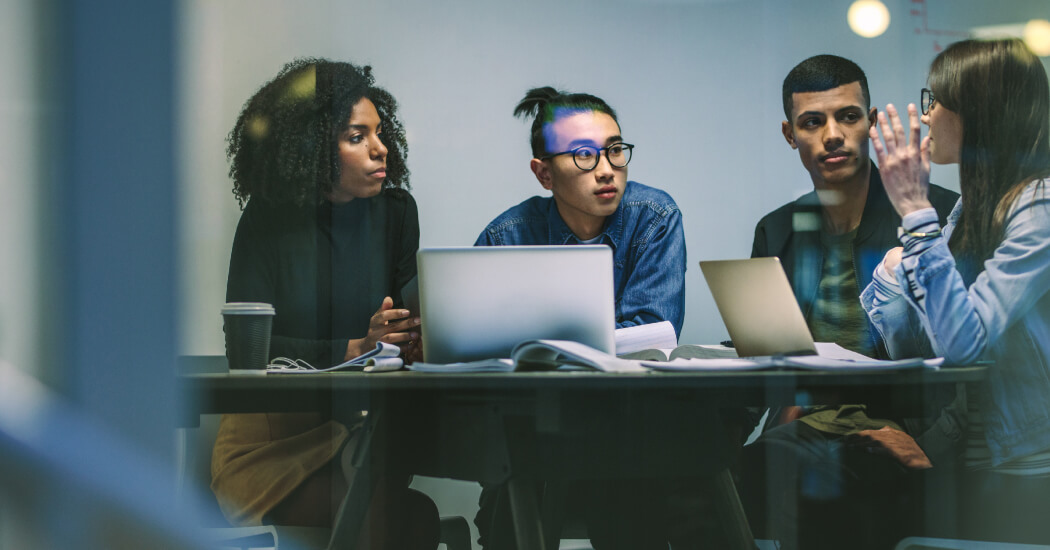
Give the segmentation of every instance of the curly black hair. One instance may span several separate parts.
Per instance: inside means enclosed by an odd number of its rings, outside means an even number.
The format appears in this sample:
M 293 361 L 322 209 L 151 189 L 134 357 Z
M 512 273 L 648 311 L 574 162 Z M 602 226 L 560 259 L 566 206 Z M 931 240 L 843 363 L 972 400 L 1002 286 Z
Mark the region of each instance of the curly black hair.
M 379 137 L 388 150 L 386 162 L 387 175 L 382 187 L 410 188 L 407 164 L 407 144 L 403 127 L 397 116 L 397 101 L 386 91 L 375 86 L 370 66 L 358 67 L 349 63 L 316 58 L 302 58 L 286 64 L 274 79 L 262 86 L 246 103 L 227 139 L 227 156 L 230 162 L 229 174 L 233 182 L 233 193 L 242 209 L 252 196 L 271 203 L 289 203 L 300 206 L 325 202 L 339 178 L 338 137 L 347 128 L 353 107 L 361 98 L 368 98 L 374 104 L 382 122 L 383 130 Z

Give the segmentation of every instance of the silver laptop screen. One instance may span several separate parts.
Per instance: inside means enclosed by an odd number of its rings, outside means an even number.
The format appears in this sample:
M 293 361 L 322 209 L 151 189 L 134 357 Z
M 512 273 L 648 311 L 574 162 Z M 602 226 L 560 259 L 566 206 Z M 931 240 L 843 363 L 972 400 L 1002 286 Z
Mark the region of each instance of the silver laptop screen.
M 433 363 L 444 363 L 510 356 L 511 349 L 519 342 L 532 339 L 560 339 L 576 341 L 609 353 L 615 353 L 614 334 L 615 324 L 612 255 L 609 246 L 518 246 L 421 249 L 418 253 L 420 303 L 425 361 Z

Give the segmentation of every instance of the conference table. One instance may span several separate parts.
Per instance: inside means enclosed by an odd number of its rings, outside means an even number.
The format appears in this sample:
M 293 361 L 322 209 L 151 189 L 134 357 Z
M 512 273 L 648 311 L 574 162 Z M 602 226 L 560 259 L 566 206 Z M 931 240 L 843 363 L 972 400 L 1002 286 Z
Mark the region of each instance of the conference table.
M 721 413 L 742 408 L 822 403 L 883 403 L 904 414 L 929 414 L 937 401 L 933 395 L 957 384 L 980 382 L 985 376 L 985 366 L 891 371 L 824 371 L 768 370 L 755 371 L 606 373 L 586 370 L 494 373 L 340 372 L 330 373 L 249 375 L 224 372 L 224 356 L 181 357 L 177 380 L 189 403 L 185 424 L 193 426 L 200 414 L 320 411 L 337 417 L 357 411 L 367 411 L 364 439 L 355 457 L 360 479 L 369 479 L 373 464 L 404 473 L 507 485 L 517 547 L 542 550 L 556 547 L 565 511 L 560 499 L 537 496 L 536 481 L 560 487 L 573 480 L 666 479 L 697 477 L 705 483 L 731 548 L 756 547 L 727 468 L 741 442 L 726 431 Z M 350 547 L 357 536 L 375 487 L 370 483 L 355 483 L 345 501 L 329 547 Z

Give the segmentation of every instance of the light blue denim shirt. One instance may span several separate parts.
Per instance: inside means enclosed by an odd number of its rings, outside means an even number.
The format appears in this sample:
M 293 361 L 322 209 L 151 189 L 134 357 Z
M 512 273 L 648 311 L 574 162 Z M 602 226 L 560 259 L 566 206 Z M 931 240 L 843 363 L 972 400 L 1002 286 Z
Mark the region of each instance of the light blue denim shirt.
M 666 192 L 628 180 L 621 204 L 607 219 L 598 242 L 610 246 L 613 250 L 616 328 L 669 320 L 680 337 L 684 315 L 686 252 L 681 213 L 673 199 Z M 579 240 L 561 218 L 553 198 L 535 196 L 507 210 L 491 222 L 480 234 L 474 246 L 580 244 Z
M 862 303 L 894 358 L 917 354 L 926 343 L 949 364 L 966 364 L 983 359 L 995 361 L 978 397 L 986 428 L 985 434 L 994 465 L 1050 448 L 1050 270 L 1050 195 L 1046 187 L 1050 181 L 1031 184 L 1016 200 L 1008 216 L 1002 241 L 970 288 L 965 287 L 947 243 L 961 212 L 961 200 L 949 217 L 942 236 L 908 263 L 913 272 L 908 274 L 903 263 L 896 270 L 897 281 L 912 281 L 902 286 L 891 283 L 876 269 L 876 278 L 861 294 Z M 932 208 L 906 215 L 901 224 L 907 229 L 937 222 Z

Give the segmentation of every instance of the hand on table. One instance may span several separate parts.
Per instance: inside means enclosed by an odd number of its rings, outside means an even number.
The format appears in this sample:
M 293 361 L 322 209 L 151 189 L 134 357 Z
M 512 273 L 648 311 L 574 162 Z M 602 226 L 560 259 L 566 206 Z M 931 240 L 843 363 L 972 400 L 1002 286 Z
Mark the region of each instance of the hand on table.
M 416 362 L 420 362 L 424 361 L 422 339 L 422 327 L 418 331 L 418 336 L 412 340 L 406 345 L 402 347 L 402 355 L 405 363 L 410 365 Z
M 846 441 L 848 445 L 866 448 L 870 452 L 891 457 L 910 469 L 923 469 L 932 468 L 932 464 L 929 459 L 913 438 L 904 432 L 886 426 L 878 430 L 866 430 L 847 436 Z
M 805 412 L 803 408 L 799 406 L 786 406 L 781 409 L 776 425 L 782 425 L 787 424 L 800 418 L 804 415 Z
M 364 338 L 349 340 L 344 360 L 349 360 L 375 348 L 376 344 L 380 341 L 396 345 L 415 340 L 419 337 L 418 332 L 408 332 L 414 327 L 418 326 L 420 322 L 419 317 L 410 317 L 411 313 L 408 309 L 393 309 L 393 300 L 388 295 L 383 301 L 376 313 L 370 318 L 368 333 Z
M 930 164 L 929 136 L 920 141 L 920 123 L 918 113 L 914 104 L 908 104 L 909 131 L 907 136 L 895 106 L 889 104 L 884 112 L 878 112 L 878 125 L 872 125 L 869 130 L 872 145 L 875 152 L 882 180 L 889 199 L 898 213 L 902 217 L 916 210 L 932 207 L 928 199 Z M 881 127 L 883 140 L 880 140 L 879 129 Z

